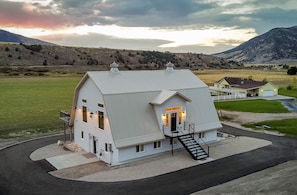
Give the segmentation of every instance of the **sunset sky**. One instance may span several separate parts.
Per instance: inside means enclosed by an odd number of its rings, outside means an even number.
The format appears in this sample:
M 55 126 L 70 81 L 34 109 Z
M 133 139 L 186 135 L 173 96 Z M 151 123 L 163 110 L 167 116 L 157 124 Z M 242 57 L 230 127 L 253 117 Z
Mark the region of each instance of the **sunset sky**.
M 275 27 L 289 27 L 297 25 L 297 5 L 296 0 L 0 0 L 0 29 L 32 38 L 36 38 L 61 45 L 72 46 L 113 48 L 120 49 L 151 50 L 178 52 L 193 52 L 209 54 L 223 51 L 234 47 L 256 36 L 264 33 Z

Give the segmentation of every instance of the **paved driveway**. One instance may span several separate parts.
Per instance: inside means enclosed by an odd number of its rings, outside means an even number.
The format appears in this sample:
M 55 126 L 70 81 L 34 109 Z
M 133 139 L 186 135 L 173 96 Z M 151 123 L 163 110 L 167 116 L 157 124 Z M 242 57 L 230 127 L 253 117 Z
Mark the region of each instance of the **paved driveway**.
M 289 111 L 293 112 L 297 112 L 297 103 L 295 103 L 295 99 L 289 99 L 285 100 L 278 100 L 282 102 L 283 106 L 287 108 Z
M 187 194 L 201 190 L 265 169 L 287 161 L 297 159 L 297 140 L 292 138 L 282 137 L 240 130 L 229 126 L 224 126 L 223 131 L 230 134 L 247 136 L 269 140 L 273 144 L 259 149 L 221 159 L 212 162 L 170 173 L 150 178 L 133 181 L 119 182 L 108 182 L 92 183 L 59 179 L 47 174 L 49 167 L 41 163 L 31 161 L 29 157 L 30 153 L 39 148 L 53 143 L 62 138 L 58 137 L 44 138 L 13 146 L 0 151 L 0 194 L 65 194 L 69 194 L 73 195 L 78 194 Z

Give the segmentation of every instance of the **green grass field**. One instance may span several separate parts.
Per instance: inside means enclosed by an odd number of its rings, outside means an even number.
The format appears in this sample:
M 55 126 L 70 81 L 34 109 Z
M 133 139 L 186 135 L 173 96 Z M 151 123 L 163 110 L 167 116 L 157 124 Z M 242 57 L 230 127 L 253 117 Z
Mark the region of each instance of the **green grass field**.
M 281 133 L 283 133 L 287 135 L 297 137 L 297 132 L 296 125 L 297 119 L 284 119 L 282 120 L 266 121 L 257 123 L 247 124 L 243 124 L 243 126 L 251 128 L 257 130 L 270 130 L 277 131 Z M 271 128 L 267 128 L 268 125 Z
M 279 94 L 282 95 L 286 96 L 295 97 L 297 98 L 297 88 L 291 89 L 292 90 L 288 90 L 285 88 L 279 88 Z
M 283 106 L 280 102 L 276 101 L 260 100 L 242 100 L 240 101 L 235 101 L 219 102 L 215 102 L 215 105 L 216 109 L 220 110 L 226 110 L 244 112 L 265 113 L 288 113 L 289 111 L 285 108 Z
M 30 134 L 49 131 L 49 130 L 54 131 L 61 130 L 61 124 L 59 120 L 59 111 L 62 109 L 70 109 L 72 105 L 72 101 L 74 89 L 81 77 L 0 77 L 0 100 L 1 98 L 0 106 L 1 110 L 0 115 L 0 137 L 4 138 L 20 136 L 24 134 Z

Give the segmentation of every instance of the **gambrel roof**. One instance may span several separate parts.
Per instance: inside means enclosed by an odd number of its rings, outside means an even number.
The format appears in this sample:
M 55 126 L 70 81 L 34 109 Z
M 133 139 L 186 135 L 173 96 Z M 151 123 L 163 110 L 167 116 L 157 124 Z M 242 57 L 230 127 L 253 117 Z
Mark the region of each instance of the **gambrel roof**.
M 210 130 L 220 128 L 221 126 L 209 92 L 208 86 L 203 82 L 189 70 L 173 70 L 169 71 L 163 70 L 155 70 L 153 71 L 93 71 L 87 72 L 76 88 L 73 106 L 75 108 L 77 101 L 79 90 L 87 80 L 91 80 L 97 88 L 93 90 L 99 90 L 103 96 L 104 102 L 104 106 L 110 126 L 113 139 L 117 148 L 121 148 L 144 143 L 152 142 L 158 140 L 165 139 L 163 132 L 161 131 L 153 108 L 153 104 L 162 104 L 170 98 L 178 95 L 191 105 L 187 107 L 187 120 L 195 123 L 197 130 Z M 73 113 L 70 124 L 73 125 L 74 119 Z

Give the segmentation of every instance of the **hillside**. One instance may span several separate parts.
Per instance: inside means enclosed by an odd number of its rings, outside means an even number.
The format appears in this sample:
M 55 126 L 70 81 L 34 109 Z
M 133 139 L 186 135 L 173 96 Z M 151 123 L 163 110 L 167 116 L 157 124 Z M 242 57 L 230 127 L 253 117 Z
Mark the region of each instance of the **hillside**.
M 194 70 L 213 68 L 239 68 L 243 66 L 241 64 L 233 61 L 229 61 L 222 58 L 209 55 L 190 53 L 175 53 L 151 51 L 122 50 L 99 48 L 67 47 L 63 46 L 35 45 L 4 43 L 0 43 L 0 67 L 7 66 L 60 66 L 66 65 L 79 67 L 84 66 L 97 66 L 97 69 L 108 70 L 110 64 L 114 61 L 118 62 L 121 69 L 127 70 L 154 69 L 162 69 L 165 64 L 170 61 L 175 64 L 176 68 L 186 68 Z
M 16 43 L 31 44 L 48 45 L 54 45 L 56 44 L 51 43 L 36 39 L 25 37 L 21 35 L 16 34 L 6 31 L 0 29 L 0 42 L 7 42 Z
M 220 57 L 226 58 L 226 59 L 244 63 L 263 63 L 278 62 L 297 61 L 297 26 L 287 28 L 275 28 L 266 33 L 256 37 L 230 50 L 220 53 L 214 55 Z

